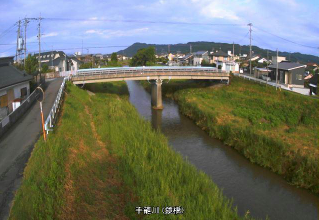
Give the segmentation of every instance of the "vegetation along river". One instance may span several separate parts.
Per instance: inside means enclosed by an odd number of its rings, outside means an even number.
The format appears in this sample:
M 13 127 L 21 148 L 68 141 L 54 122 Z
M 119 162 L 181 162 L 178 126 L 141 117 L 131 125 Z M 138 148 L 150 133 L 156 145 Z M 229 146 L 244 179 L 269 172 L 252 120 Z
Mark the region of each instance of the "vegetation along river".
M 138 82 L 132 81 L 127 81 L 130 94 L 130 101 L 145 119 L 151 121 L 154 128 L 158 128 L 165 134 L 168 139 L 170 146 L 196 167 L 211 177 L 214 182 L 222 189 L 225 196 L 233 199 L 233 205 L 238 207 L 238 213 L 243 217 L 248 209 L 252 217 L 266 219 L 266 215 L 271 219 L 281 220 L 282 219 L 300 219 L 304 220 L 309 219 L 319 219 L 319 197 L 306 190 L 300 189 L 290 185 L 282 178 L 266 169 L 253 164 L 230 147 L 225 145 L 219 141 L 210 137 L 189 119 L 179 113 L 178 106 L 173 100 L 167 99 L 163 100 L 164 110 L 152 110 L 150 102 L 150 94 L 146 92 Z

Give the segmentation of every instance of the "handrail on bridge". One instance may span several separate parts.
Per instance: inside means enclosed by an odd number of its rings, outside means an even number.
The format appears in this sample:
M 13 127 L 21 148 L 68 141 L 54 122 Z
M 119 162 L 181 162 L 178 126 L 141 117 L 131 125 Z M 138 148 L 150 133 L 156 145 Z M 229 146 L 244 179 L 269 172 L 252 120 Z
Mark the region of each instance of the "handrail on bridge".
M 141 74 L 155 72 L 186 72 L 194 72 L 215 73 L 225 73 L 227 72 L 221 70 L 214 67 L 178 67 L 174 66 L 176 67 L 125 67 L 107 68 L 103 68 L 87 69 L 77 70 L 74 76 L 90 76 L 95 75 L 124 74 Z

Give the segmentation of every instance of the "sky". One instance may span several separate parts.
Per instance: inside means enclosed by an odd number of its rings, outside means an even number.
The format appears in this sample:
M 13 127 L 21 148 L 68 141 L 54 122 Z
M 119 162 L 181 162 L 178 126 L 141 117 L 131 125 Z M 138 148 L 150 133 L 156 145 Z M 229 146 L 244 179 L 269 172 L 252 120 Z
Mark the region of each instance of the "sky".
M 248 23 L 252 23 L 252 44 L 265 49 L 293 52 L 297 52 L 319 56 L 319 0 L 205 0 L 142 0 L 138 1 L 126 0 L 79 0 L 75 1 L 61 0 L 0 0 L 0 56 L 11 56 L 15 55 L 17 36 L 17 21 L 21 19 L 42 17 L 41 24 L 41 50 L 47 51 L 56 50 L 62 50 L 69 54 L 79 51 L 84 53 L 111 53 L 125 48 L 136 42 L 158 44 L 169 44 L 184 43 L 196 41 L 205 41 L 227 43 L 234 43 L 244 45 L 249 45 L 249 28 Z M 27 27 L 27 53 L 38 52 L 37 35 L 38 20 L 31 20 Z M 24 25 L 22 33 L 24 37 Z

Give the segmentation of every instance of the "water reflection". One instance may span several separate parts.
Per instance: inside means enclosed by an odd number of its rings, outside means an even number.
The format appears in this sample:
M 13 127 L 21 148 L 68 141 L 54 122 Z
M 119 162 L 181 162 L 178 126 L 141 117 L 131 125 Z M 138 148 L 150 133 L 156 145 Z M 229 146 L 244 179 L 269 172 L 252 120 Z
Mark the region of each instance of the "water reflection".
M 130 101 L 136 108 L 141 115 L 151 122 L 155 129 L 161 128 L 162 133 L 164 133 L 168 139 L 170 146 L 198 168 L 211 177 L 218 187 L 223 189 L 223 194 L 229 198 L 233 198 L 234 206 L 238 206 L 238 213 L 243 216 L 248 209 L 252 216 L 265 219 L 267 215 L 272 219 L 318 219 L 319 197 L 305 190 L 299 189 L 286 183 L 281 177 L 273 173 L 268 170 L 252 164 L 245 158 L 229 147 L 217 140 L 210 137 L 190 120 L 184 116 L 179 114 L 178 107 L 174 101 L 165 99 L 163 101 L 164 109 L 160 111 L 151 109 L 150 96 L 137 82 L 129 81 L 127 82 L 130 93 Z
M 162 123 L 162 110 L 160 109 L 153 109 L 152 107 L 152 118 L 151 116 L 152 120 L 151 118 L 152 127 L 156 130 L 161 129 Z

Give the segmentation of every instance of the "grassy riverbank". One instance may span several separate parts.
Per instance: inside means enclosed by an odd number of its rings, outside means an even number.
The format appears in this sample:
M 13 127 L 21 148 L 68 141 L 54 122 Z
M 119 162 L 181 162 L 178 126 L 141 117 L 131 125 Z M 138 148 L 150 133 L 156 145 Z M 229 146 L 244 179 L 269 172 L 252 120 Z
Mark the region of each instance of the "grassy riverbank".
M 37 143 L 26 167 L 22 184 L 15 197 L 11 212 L 10 219 L 140 219 L 144 217 L 151 219 L 240 219 L 236 213 L 231 207 L 231 202 L 223 196 L 221 192 L 208 176 L 198 171 L 168 146 L 166 138 L 160 133 L 152 129 L 150 123 L 140 118 L 136 110 L 129 102 L 122 83 L 114 83 L 95 86 L 90 85 L 89 89 L 98 93 L 89 93 L 72 85 L 68 84 L 66 97 L 61 118 L 54 132 L 50 133 L 46 144 L 41 139 Z M 185 214 L 175 215 L 153 214 L 146 216 L 137 214 L 135 208 L 146 206 L 163 208 L 167 206 L 182 206 Z M 124 95 L 111 94 L 120 92 Z
M 230 86 L 216 86 L 197 88 L 191 88 L 189 81 L 184 81 L 172 82 L 164 85 L 163 94 L 167 96 L 174 96 L 180 107 L 181 112 L 195 121 L 197 125 L 207 132 L 212 136 L 221 140 L 228 145 L 232 146 L 252 162 L 271 169 L 272 171 L 282 175 L 291 184 L 308 189 L 319 194 L 319 157 L 318 136 L 319 114 L 319 100 L 285 91 L 276 91 L 274 87 L 262 85 L 249 81 L 235 77 L 233 77 Z M 182 89 L 184 83 L 186 89 Z M 193 84 L 198 87 L 197 83 Z

